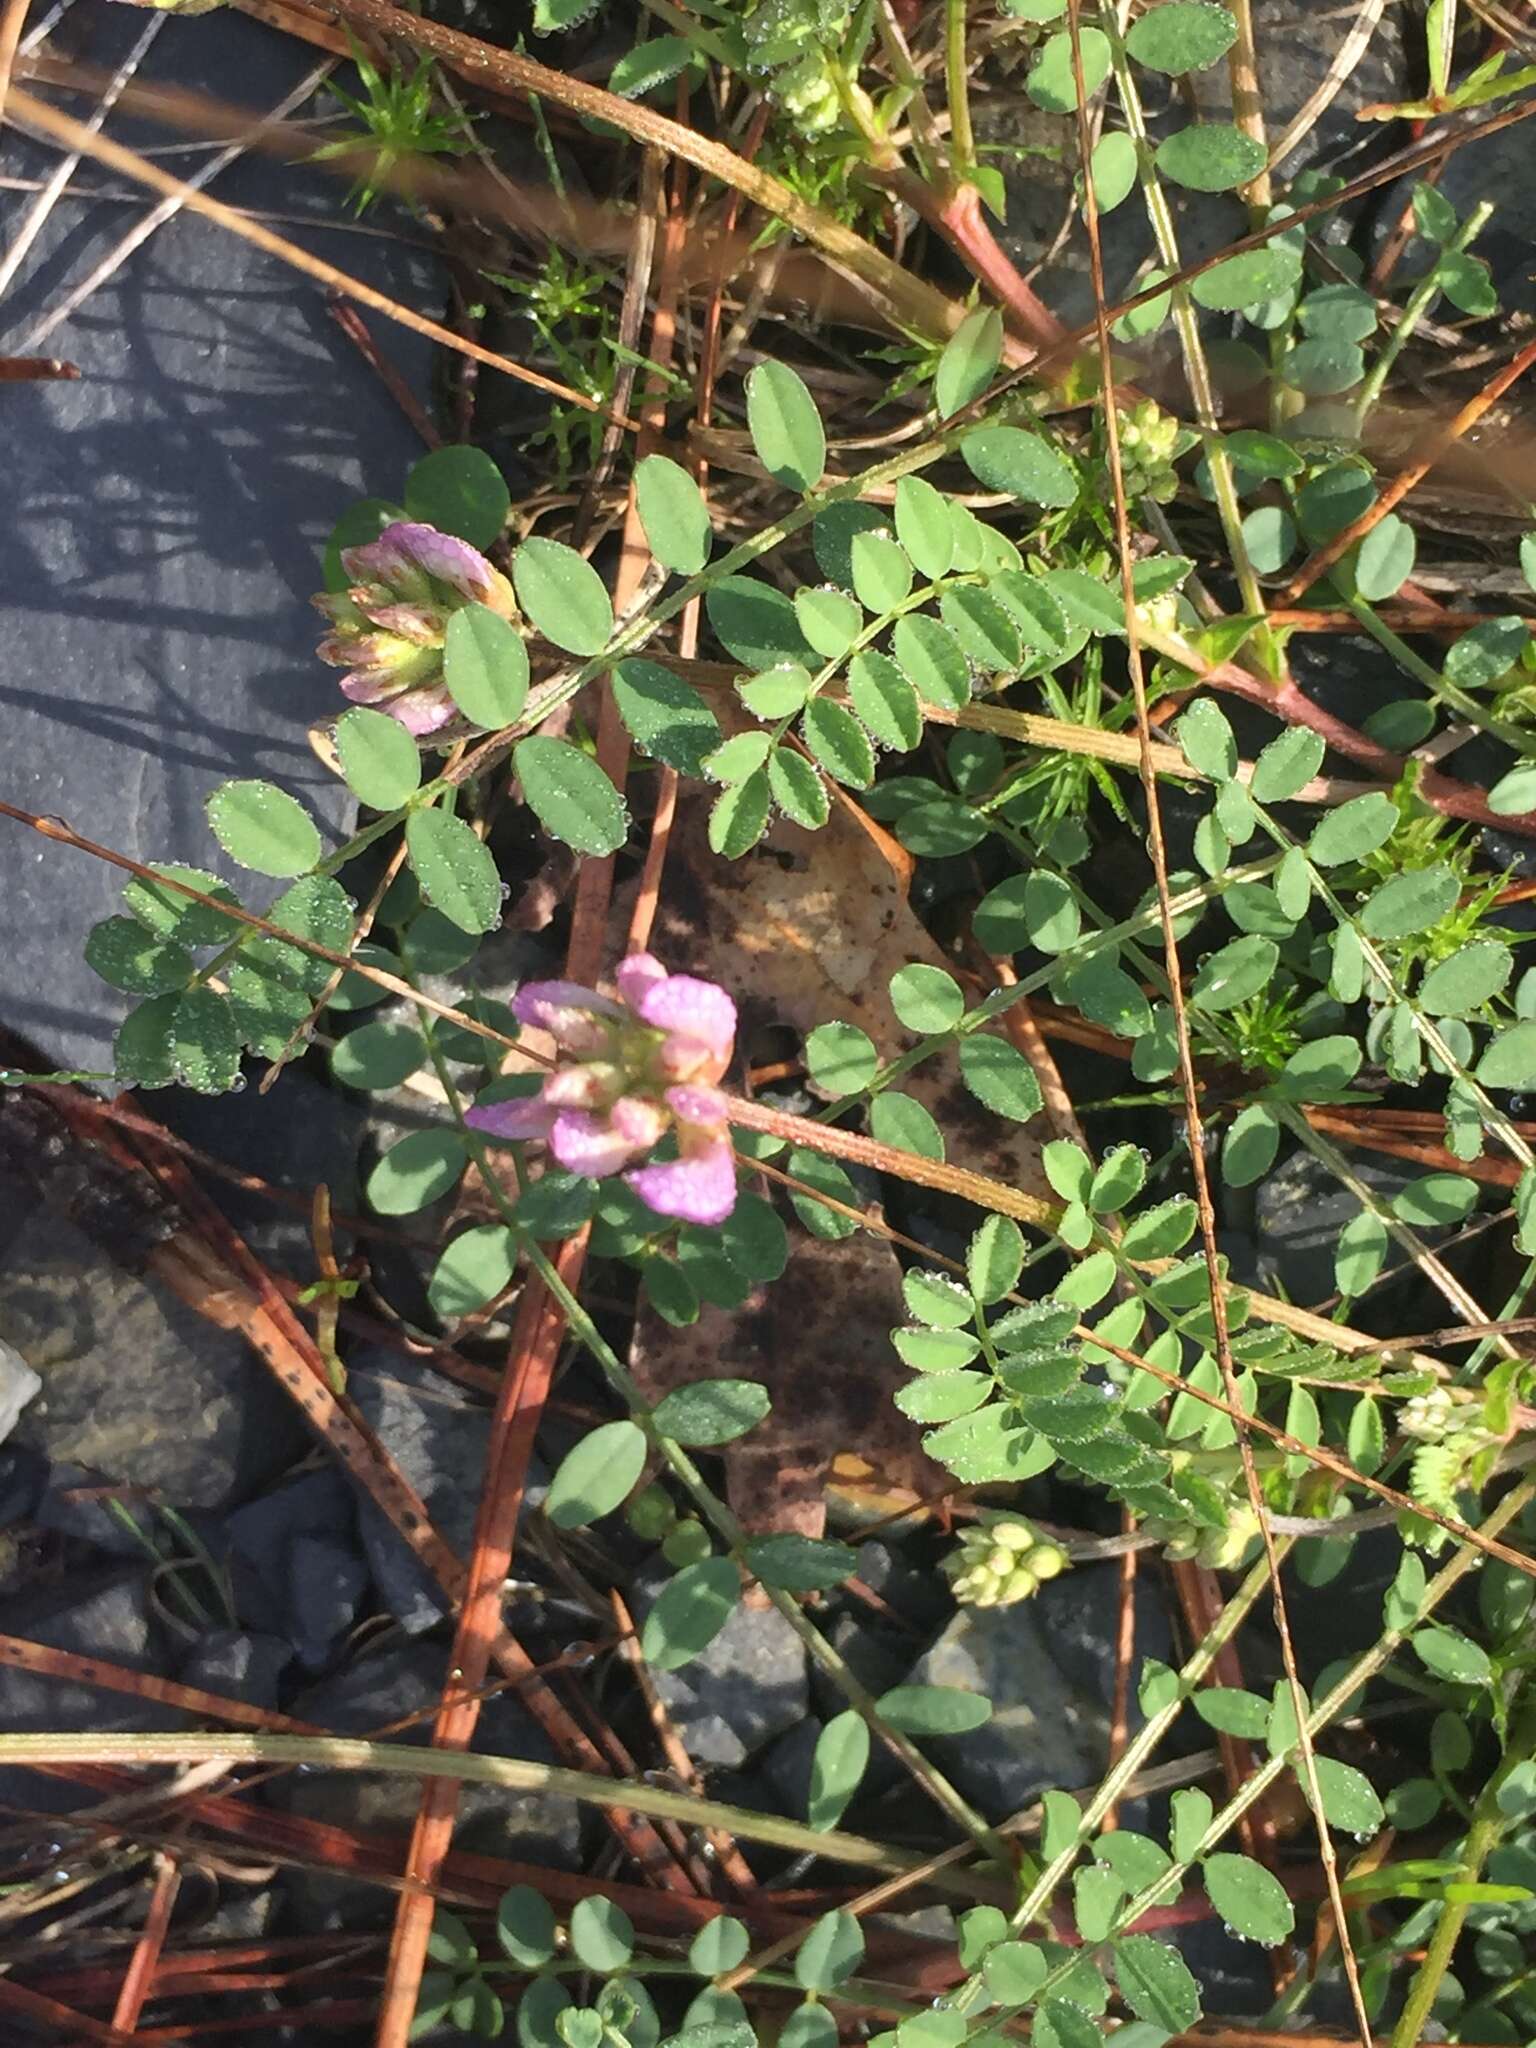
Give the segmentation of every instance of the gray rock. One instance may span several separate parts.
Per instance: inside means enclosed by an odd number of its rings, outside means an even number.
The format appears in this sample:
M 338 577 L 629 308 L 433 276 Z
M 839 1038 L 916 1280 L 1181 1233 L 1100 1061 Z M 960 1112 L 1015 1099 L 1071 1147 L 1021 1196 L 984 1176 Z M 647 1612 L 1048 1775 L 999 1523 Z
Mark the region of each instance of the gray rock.
M 344 1479 L 328 1464 L 308 1473 L 289 1484 L 247 1503 L 227 1518 L 226 1532 L 236 1604 L 245 1623 L 259 1629 L 287 1637 L 293 1633 L 293 1546 L 303 1538 L 322 1536 L 350 1541 L 354 1525 L 352 1493 Z
M 64 1588 L 51 1587 L 0 1601 L 0 1632 L 140 1672 L 165 1673 L 166 1664 L 150 1600 L 149 1575 L 140 1569 L 77 1576 Z M 192 1725 L 190 1716 L 124 1692 L 0 1665 L 0 1726 L 12 1732 L 177 1730 Z M 97 1792 L 72 1788 L 67 1780 L 8 1767 L 0 1768 L 0 1803 L 46 1812 L 66 1812 L 100 1797 Z
M 9 1444 L 0 1454 L 0 1530 L 29 1518 L 35 1513 L 48 1478 L 48 1464 L 36 1451 Z
M 1270 146 L 1277 143 L 1304 104 L 1325 80 L 1355 19 L 1355 9 L 1311 6 L 1304 0 L 1255 0 L 1252 8 L 1261 98 Z M 1364 166 L 1351 161 L 1362 149 L 1382 148 L 1391 131 L 1355 118 L 1362 106 L 1405 99 L 1411 91 L 1410 60 L 1404 43 L 1404 9 L 1391 0 L 1367 47 L 1351 67 L 1335 97 L 1306 136 L 1291 151 L 1280 168 L 1287 178 L 1312 165 L 1325 165 L 1347 176 Z M 1207 117 L 1230 116 L 1231 101 L 1227 66 L 1224 62 L 1190 75 L 1198 106 Z
M 1096 1682 L 1083 1683 L 1055 1659 L 1049 1629 L 1041 1623 L 1034 1600 L 996 1609 L 962 1608 L 908 1675 L 908 1683 L 960 1688 L 991 1700 L 991 1720 L 962 1736 L 927 1739 L 922 1745 L 953 1783 L 990 1820 L 1000 1820 L 1030 1803 L 1046 1788 L 1071 1789 L 1093 1782 L 1101 1775 L 1107 1750 L 1109 1714 Z
M 368 1565 L 351 1547 L 328 1533 L 295 1536 L 288 1550 L 288 1607 L 291 1638 L 300 1663 L 309 1671 L 321 1670 L 330 1660 L 345 1633 L 352 1625 L 369 1582 Z
M 264 1708 L 275 1708 L 278 1703 L 278 1680 L 293 1661 L 293 1646 L 277 1636 L 229 1628 L 206 1633 L 182 1665 L 180 1677 L 182 1683 L 222 1696 L 239 1699 Z
M 0 578 L 0 610 L 7 653 L 5 796 L 38 812 L 63 815 L 94 839 L 136 856 L 221 868 L 261 906 L 282 888 L 238 873 L 221 855 L 202 814 L 208 792 L 228 776 L 264 776 L 290 787 L 337 834 L 352 802 L 311 753 L 304 728 L 337 706 L 334 674 L 315 661 L 317 550 L 348 503 L 363 495 L 396 496 L 421 444 L 392 399 L 328 316 L 316 287 L 210 222 L 179 214 L 38 347 L 79 364 L 80 381 L 11 385 L 6 414 L 8 545 Z M 118 911 L 122 876 L 86 855 L 22 839 L 10 825 L 8 883 L 0 908 L 8 1020 L 63 1066 L 110 1067 L 110 1038 L 127 1002 L 83 965 L 80 948 L 91 924 Z M 215 23 L 176 21 L 158 38 L 137 82 L 178 85 L 254 108 L 272 108 L 314 64 L 312 51 L 233 13 Z M 5 304 L 4 348 L 26 349 L 31 328 L 119 240 L 138 208 L 69 197 L 57 205 Z M 307 215 L 319 229 L 335 226 L 340 188 L 310 167 L 285 167 L 256 150 L 214 180 L 225 202 Z M 402 300 L 430 308 L 438 287 L 431 258 L 384 237 L 320 234 L 323 252 Z M 83 9 L 76 55 L 111 69 L 144 26 L 131 9 Z M 422 388 L 430 345 L 370 315 L 382 348 Z M 46 175 L 57 155 L 8 131 L 2 168 L 24 176 Z
M 43 1391 L 22 1415 L 14 1441 L 54 1460 L 82 1466 L 106 1479 L 158 1490 L 180 1506 L 218 1507 L 292 1456 L 301 1436 L 289 1404 L 243 1339 L 210 1323 L 149 1278 L 137 1277 L 108 1262 L 88 1236 L 61 1218 L 30 1203 L 0 1210 L 0 1337 L 15 1347 L 43 1381 Z
M 735 1767 L 803 1719 L 810 1709 L 806 1656 L 796 1633 L 777 1610 L 740 1604 L 706 1649 L 679 1670 L 656 1673 L 656 1685 L 691 1757 L 705 1765 Z M 658 1578 L 650 1588 L 653 1597 L 661 1582 Z
M 296 1696 L 289 1712 L 342 1734 L 370 1734 L 389 1728 L 389 1741 L 425 1745 L 447 1672 L 448 1646 L 413 1643 L 366 1656 Z M 566 1869 L 581 1868 L 582 1819 L 577 1803 L 563 1797 L 469 1785 L 463 1789 L 454 1844 L 477 1852 Z M 304 1772 L 273 1779 L 262 1795 L 284 1810 L 353 1830 L 408 1831 L 419 1801 L 419 1781 L 345 1772 Z M 312 1925 L 320 1919 L 353 1924 L 387 1923 L 392 1908 L 388 1895 L 295 1871 L 285 1881 L 290 1911 Z M 510 1693 L 490 1698 L 482 1708 L 473 1747 L 476 1752 L 506 1755 L 544 1763 L 558 1761 L 543 1731 Z M 411 1716 L 423 1716 L 408 1727 L 394 1727 Z
M 364 1420 L 374 1429 L 428 1508 L 434 1527 L 460 1555 L 468 1552 L 482 1489 L 490 1430 L 489 1409 L 442 1376 L 397 1352 L 372 1347 L 359 1354 L 349 1370 L 348 1390 Z M 410 1633 L 419 1634 L 436 1625 L 447 1609 L 439 1588 L 403 1539 L 371 1499 L 359 1494 L 357 1508 L 363 1545 L 382 1601 Z
M 1311 1153 L 1298 1151 L 1279 1165 L 1259 1186 L 1255 1202 L 1255 1232 L 1259 1285 L 1305 1307 L 1322 1300 L 1335 1290 L 1334 1263 L 1341 1232 L 1361 1211 L 1360 1204 Z M 1371 1161 L 1355 1154 L 1350 1162 L 1357 1177 L 1386 1204 L 1419 1174 L 1413 1167 Z M 1431 1245 L 1444 1240 L 1446 1231 L 1430 1229 L 1419 1234 Z

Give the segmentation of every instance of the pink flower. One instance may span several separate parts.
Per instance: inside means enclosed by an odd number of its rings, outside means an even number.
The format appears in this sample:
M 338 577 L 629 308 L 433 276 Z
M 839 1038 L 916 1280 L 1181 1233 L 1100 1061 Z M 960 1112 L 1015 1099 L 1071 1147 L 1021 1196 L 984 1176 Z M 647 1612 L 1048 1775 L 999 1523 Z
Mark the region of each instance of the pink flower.
M 512 588 L 506 577 L 469 544 L 420 522 L 395 522 L 376 541 L 341 551 L 341 562 L 351 582 L 345 593 L 322 593 L 312 601 L 336 628 L 317 647 L 321 660 L 350 670 L 340 681 L 342 693 L 355 702 L 382 708 L 417 737 L 432 733 L 450 722 L 457 713 L 444 683 L 442 654 L 448 618 L 467 603 L 481 603 L 510 621 L 517 617 Z
M 629 955 L 616 974 L 622 1004 L 573 982 L 527 983 L 512 999 L 514 1015 L 552 1037 L 563 1058 L 534 1097 L 471 1109 L 467 1122 L 500 1138 L 544 1140 L 558 1163 L 571 1172 L 600 1179 L 625 1170 L 627 1182 L 647 1205 L 663 1215 L 707 1226 L 723 1221 L 735 1207 L 736 1185 L 725 1098 L 716 1087 L 732 1058 L 737 1018 L 734 1002 L 719 985 L 695 977 L 669 974 L 651 954 Z M 678 1158 L 636 1166 L 670 1129 L 676 1136 Z

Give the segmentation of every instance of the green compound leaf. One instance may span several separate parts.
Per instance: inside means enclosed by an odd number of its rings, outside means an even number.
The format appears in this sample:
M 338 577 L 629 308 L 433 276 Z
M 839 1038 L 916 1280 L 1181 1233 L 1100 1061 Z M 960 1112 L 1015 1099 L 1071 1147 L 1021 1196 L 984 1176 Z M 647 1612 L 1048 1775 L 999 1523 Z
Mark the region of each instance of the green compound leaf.
M 873 1080 L 880 1064 L 877 1049 L 867 1035 L 857 1027 L 843 1022 L 833 1022 L 816 1028 L 806 1037 L 805 1052 L 807 1070 L 813 1085 L 834 1099 L 861 1091 Z
M 1002 1299 L 1017 1283 L 1025 1254 L 1025 1242 L 1018 1226 L 1011 1218 L 995 1214 L 987 1217 L 973 1236 L 966 1255 L 967 1278 L 973 1296 L 983 1304 L 992 1304 Z
M 931 1113 L 913 1098 L 893 1090 L 883 1090 L 869 1105 L 870 1134 L 879 1142 L 941 1162 L 946 1156 L 942 1133 Z
M 1049 1965 L 1043 1950 L 1036 1944 L 1006 1938 L 988 1949 L 982 1961 L 982 1975 L 987 1989 L 995 2001 L 1006 2004 L 1026 2005 L 1032 2002 L 1049 1972 Z
M 1030 503 L 1049 508 L 1071 507 L 1078 494 L 1077 480 L 1069 464 L 1041 437 L 1009 426 L 983 428 L 964 437 L 960 452 L 968 467 L 986 489 L 1006 493 Z
M 1022 639 L 1010 613 L 987 592 L 972 586 L 957 586 L 945 590 L 939 603 L 943 623 L 969 658 L 984 670 L 999 671 L 1017 667 L 1022 657 Z
M 1267 157 L 1262 145 L 1232 125 L 1224 123 L 1205 123 L 1185 128 L 1166 138 L 1155 150 L 1154 159 L 1158 172 L 1190 190 L 1216 192 L 1234 189 L 1250 182 L 1264 167 Z
M 1145 1261 L 1168 1256 L 1181 1249 L 1193 1234 L 1198 1219 L 1195 1204 L 1186 1197 L 1174 1197 L 1138 1215 L 1127 1224 L 1122 1243 L 1125 1256 L 1133 1260 Z
M 825 783 L 815 767 L 787 746 L 774 749 L 767 766 L 768 789 L 772 800 L 790 821 L 809 830 L 818 830 L 825 824 L 830 813 L 830 799 Z
M 1165 0 L 1165 4 L 1155 6 L 1135 21 L 1126 37 L 1126 50 L 1140 64 L 1172 77 L 1207 67 L 1225 55 L 1237 38 L 1237 23 L 1228 9 L 1205 0 Z
M 808 704 L 801 720 L 801 733 L 809 750 L 822 767 L 838 781 L 852 788 L 864 789 L 873 782 L 875 770 L 874 750 L 868 736 L 856 718 L 844 706 L 819 696 Z
M 1272 979 L 1279 960 L 1278 946 L 1270 939 L 1251 934 L 1235 940 L 1204 959 L 1190 985 L 1190 1001 L 1208 1011 L 1225 1011 L 1236 1007 L 1262 992 Z
M 1203 1872 L 1209 1897 L 1218 1914 L 1236 1934 L 1269 1947 L 1278 1946 L 1294 1929 L 1294 1910 L 1281 1882 L 1269 1871 L 1249 1857 L 1233 1854 L 1216 1854 L 1205 1859 Z
M 840 589 L 804 587 L 795 594 L 794 602 L 797 619 L 804 637 L 816 654 L 827 660 L 840 660 L 862 628 L 863 615 L 857 602 Z
M 965 1085 L 976 1098 L 995 1113 L 1023 1123 L 1037 1114 L 1043 1105 L 1039 1084 L 1027 1059 L 1007 1041 L 990 1034 L 979 1034 L 962 1039 L 959 1050 L 959 1065 Z
M 1393 798 L 1381 792 L 1374 792 L 1347 802 L 1324 816 L 1312 834 L 1307 847 L 1310 857 L 1320 867 L 1332 867 L 1361 860 L 1386 842 L 1398 824 L 1398 810 Z
M 465 932 L 479 934 L 493 929 L 501 913 L 501 884 L 494 860 L 481 840 L 462 820 L 436 808 L 412 812 L 406 823 L 406 844 L 411 864 L 427 898 L 451 922 Z
M 1354 572 L 1357 595 L 1369 602 L 1381 602 L 1393 597 L 1412 573 L 1416 557 L 1416 538 L 1412 528 L 1395 514 L 1388 514 L 1361 540 L 1355 560 Z
M 749 1540 L 745 1553 L 749 1568 L 764 1585 L 795 1594 L 806 1594 L 830 1590 L 851 1576 L 858 1566 L 858 1553 L 842 1543 L 787 1532 Z
M 427 1062 L 427 1046 L 415 1023 L 393 1018 L 371 1022 L 348 1033 L 338 1041 L 331 1053 L 330 1066 L 333 1078 L 343 1085 L 364 1090 L 388 1089 L 397 1086 Z
M 890 978 L 890 995 L 898 1020 L 909 1030 L 920 1035 L 951 1031 L 965 1014 L 966 1004 L 964 994 L 952 976 L 942 969 L 923 963 L 916 963 L 900 970 Z
M 597 762 L 569 742 L 536 735 L 520 741 L 513 751 L 514 766 L 526 800 L 548 832 L 582 854 L 605 855 L 618 851 L 628 835 L 628 817 L 621 796 Z
M 726 575 L 706 592 L 705 605 L 711 628 L 728 653 L 755 671 L 769 670 L 782 663 L 805 663 L 813 654 L 803 636 L 792 600 L 760 578 Z
M 490 732 L 511 725 L 520 714 L 528 696 L 530 665 L 524 642 L 511 623 L 483 604 L 464 605 L 448 619 L 444 646 L 444 675 L 448 691 L 458 709 L 473 724 Z
M 667 669 L 647 660 L 633 658 L 620 663 L 612 672 L 611 684 L 616 710 L 637 746 L 650 757 L 694 778 L 703 777 L 703 758 L 721 741 L 719 722 L 697 690 Z
M 740 858 L 758 842 L 767 826 L 770 800 L 770 782 L 766 772 L 760 771 L 725 789 L 712 808 L 707 832 L 711 850 L 728 859 Z
M 1201 2012 L 1199 1986 L 1176 1949 L 1148 1935 L 1128 1935 L 1113 1944 L 1114 1970 L 1121 1994 L 1135 2015 L 1169 2033 L 1183 2032 L 1196 2024 Z
M 1477 1066 L 1476 1077 L 1485 1087 L 1526 1090 L 1536 1083 L 1536 1021 L 1522 1020 L 1502 1031 L 1492 1040 Z
M 746 383 L 749 432 L 758 457 L 776 482 L 803 494 L 816 488 L 826 467 L 826 435 L 813 397 L 800 377 L 784 363 L 770 360 L 754 367 Z
M 627 1497 L 641 1477 L 647 1453 L 646 1438 L 635 1422 L 624 1420 L 600 1426 L 587 1434 L 567 1453 L 551 1480 L 543 1511 L 558 1528 L 580 1528 L 615 1510 Z
M 208 798 L 206 808 L 211 828 L 226 852 L 243 866 L 274 877 L 297 876 L 316 866 L 324 850 L 319 831 L 305 809 L 292 797 L 272 784 L 258 780 L 241 780 L 225 783 Z
M 1137 150 L 1133 139 L 1122 131 L 1111 131 L 1101 136 L 1092 153 L 1091 174 L 1095 202 L 1100 216 L 1105 215 L 1123 203 L 1135 186 L 1137 177 Z
M 375 1166 L 366 1183 L 367 1200 L 376 1213 L 383 1215 L 411 1215 L 448 1193 L 456 1185 L 467 1161 L 463 1141 L 456 1131 L 439 1129 L 412 1132 L 386 1151 Z
M 997 309 L 985 308 L 969 314 L 947 343 L 941 356 L 934 382 L 935 399 L 941 418 L 948 419 L 975 401 L 989 385 L 1000 361 L 1003 338 L 1003 324 Z M 944 573 L 939 570 L 925 572 L 934 575 Z
M 580 1899 L 571 1912 L 569 1927 L 571 1948 L 577 1960 L 590 1970 L 607 1974 L 623 1968 L 634 1951 L 634 1927 L 623 1910 L 604 1897 L 593 1895 Z
M 857 1918 L 845 1909 L 837 1909 L 822 1916 L 812 1927 L 797 1949 L 794 1960 L 795 1979 L 802 1989 L 811 1992 L 827 1992 L 833 1990 L 854 1972 L 866 1951 L 863 1930 Z
M 924 725 L 916 691 L 894 662 L 885 655 L 864 649 L 851 660 L 847 674 L 848 695 L 853 711 L 877 742 L 898 751 L 908 751 L 919 743 Z
M 721 1916 L 703 1925 L 688 1948 L 689 1967 L 700 1977 L 715 1977 L 735 1968 L 749 1954 L 751 1938 L 749 1931 L 743 1923 L 729 1916 Z
M 1330 1827 L 1342 1829 L 1358 1838 L 1374 1834 L 1385 1822 L 1385 1809 L 1369 1781 L 1361 1771 L 1331 1758 L 1315 1757 L 1314 1764 L 1325 1817 Z M 1305 1771 L 1298 1766 L 1298 1776 L 1305 1790 Z
M 686 1567 L 663 1587 L 642 1628 L 642 1653 L 654 1670 L 665 1672 L 680 1668 L 702 1652 L 727 1623 L 741 1596 L 741 1582 L 736 1564 L 731 1558 L 709 1557 Z
M 421 755 L 413 739 L 393 717 L 358 706 L 343 713 L 336 727 L 337 752 L 345 782 L 360 802 L 377 811 L 386 812 L 402 807 L 417 790 L 421 779 Z
M 209 989 L 195 989 L 175 998 L 170 1017 L 170 1047 L 176 1078 L 197 1093 L 220 1094 L 233 1089 L 239 1075 L 240 1035 L 229 999 Z
M 144 1002 L 131 1011 L 117 1031 L 114 1046 L 114 1076 L 129 1086 L 157 1088 L 171 1085 L 177 1077 L 172 1034 L 177 996 L 168 993 Z
M 960 709 L 970 700 L 969 666 L 965 654 L 953 633 L 937 620 L 920 614 L 903 617 L 893 630 L 892 645 L 896 661 L 921 700 L 952 709 Z
M 608 90 L 619 97 L 640 98 L 672 79 L 688 64 L 693 54 L 693 46 L 684 38 L 677 36 L 658 36 L 641 43 L 623 54 L 614 65 L 608 80 Z
M 426 523 L 484 550 L 498 539 L 511 507 L 511 496 L 496 464 L 480 449 L 465 445 L 453 445 L 430 452 L 414 465 L 405 484 L 405 511 L 409 519 Z
M 676 1389 L 666 1395 L 653 1412 L 652 1420 L 659 1432 L 686 1447 L 711 1447 L 733 1441 L 747 1432 L 767 1415 L 772 1405 L 767 1389 L 757 1382 L 739 1379 L 702 1380 Z
M 992 1719 L 992 1703 L 981 1694 L 957 1687 L 908 1684 L 889 1689 L 876 1701 L 880 1716 L 898 1731 L 916 1737 L 958 1735 L 972 1731 Z
M 1431 1673 L 1450 1682 L 1482 1686 L 1491 1684 L 1494 1676 L 1492 1665 L 1486 1653 L 1477 1645 L 1454 1630 L 1442 1627 L 1419 1629 L 1410 1639 L 1420 1659 Z
M 1207 697 L 1195 701 L 1176 723 L 1175 732 L 1186 758 L 1194 768 L 1213 781 L 1224 784 L 1236 774 L 1239 758 L 1236 740 L 1229 722 L 1218 705 Z
M 1071 114 L 1078 104 L 1072 38 L 1068 32 L 1058 32 L 1046 40 L 1026 81 L 1027 93 L 1037 106 L 1050 113 Z M 1112 56 L 1108 37 L 1098 28 L 1086 27 L 1080 31 L 1081 62 L 1086 93 L 1090 99 L 1110 74 Z
M 513 582 L 519 604 L 537 630 L 560 649 L 587 657 L 602 651 L 613 630 L 612 605 L 602 579 L 578 551 L 558 542 L 536 536 L 522 543 L 512 557 Z
M 1367 899 L 1360 912 L 1360 926 L 1369 937 L 1388 941 L 1402 939 L 1433 927 L 1455 906 L 1462 888 L 1458 875 L 1447 863 L 1440 863 L 1389 878 Z
M 856 533 L 852 541 L 851 566 L 855 596 L 867 611 L 878 616 L 893 611 L 910 593 L 913 581 L 912 564 L 903 549 L 886 534 L 875 532 Z
M 156 937 L 134 918 L 117 915 L 93 925 L 85 943 L 84 958 L 93 971 L 114 987 L 138 995 L 158 995 L 185 988 L 195 970 L 191 954 L 181 945 Z
M 547 1901 L 529 1885 L 515 1885 L 504 1894 L 498 1906 L 496 1929 L 499 1946 L 510 1959 L 527 1969 L 536 1969 L 555 1955 L 557 1943 L 556 1917 Z
M 1263 247 L 1229 258 L 1203 272 L 1190 282 L 1190 293 L 1198 304 L 1212 311 L 1237 311 L 1280 297 L 1294 286 L 1301 274 L 1301 254 L 1275 241 Z
M 679 465 L 665 456 L 655 454 L 644 457 L 634 471 L 637 512 L 653 555 L 664 567 L 689 577 L 698 573 L 707 563 L 712 545 L 712 533 L 708 510 L 696 481 Z
M 970 1324 L 973 1316 L 973 1305 L 967 1289 L 949 1275 L 923 1269 L 912 1269 L 902 1277 L 902 1290 L 908 1313 L 931 1328 L 945 1330 L 959 1329 Z
M 192 900 L 172 885 L 179 881 L 218 901 L 238 908 L 238 900 L 228 885 L 210 871 L 173 863 L 156 863 L 152 877 L 138 876 L 125 886 L 122 899 L 137 921 L 156 936 L 190 948 L 224 944 L 240 936 L 246 928 L 217 910 Z
M 923 478 L 912 476 L 901 479 L 895 491 L 895 522 L 897 539 L 920 575 L 935 581 L 948 572 L 954 558 L 955 532 L 947 498 Z
M 505 1289 L 511 1280 L 517 1253 L 517 1236 L 503 1224 L 484 1224 L 465 1229 L 450 1242 L 441 1255 L 426 1288 L 433 1311 L 446 1322 L 478 1312 Z
M 812 1826 L 824 1830 L 835 1827 L 857 1790 L 869 1759 L 871 1740 L 868 1725 L 851 1708 L 834 1716 L 822 1729 L 814 1748 L 807 1801 L 807 1819 Z
M 1513 971 L 1513 958 L 1508 946 L 1489 938 L 1472 941 L 1428 971 L 1419 991 L 1419 1002 L 1429 1015 L 1437 1017 L 1462 1017 L 1472 1015 L 1504 989 Z

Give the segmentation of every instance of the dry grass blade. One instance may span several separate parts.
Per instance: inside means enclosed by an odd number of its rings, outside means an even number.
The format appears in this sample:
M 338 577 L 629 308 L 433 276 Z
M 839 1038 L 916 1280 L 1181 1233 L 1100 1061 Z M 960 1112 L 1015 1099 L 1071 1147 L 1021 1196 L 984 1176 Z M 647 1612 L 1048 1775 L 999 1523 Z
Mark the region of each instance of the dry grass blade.
M 1272 170 L 1280 165 L 1309 134 L 1348 81 L 1369 45 L 1385 11 L 1387 0 L 1362 0 L 1355 19 L 1336 51 L 1326 74 L 1270 149 L 1269 164 Z
M 364 304 L 457 354 L 463 355 L 582 409 L 609 417 L 608 409 L 586 396 L 473 341 L 405 306 L 230 207 L 165 172 L 148 159 L 63 114 L 32 95 L 12 89 L 8 117 L 175 200 L 182 208 L 214 222 L 323 286 Z M 617 415 L 619 425 L 629 429 L 634 422 Z
M 133 2035 L 155 1977 L 180 1885 L 180 1863 L 164 1853 L 157 1853 L 155 1860 L 156 1878 L 143 1928 L 135 1948 L 112 2015 L 112 2026 Z

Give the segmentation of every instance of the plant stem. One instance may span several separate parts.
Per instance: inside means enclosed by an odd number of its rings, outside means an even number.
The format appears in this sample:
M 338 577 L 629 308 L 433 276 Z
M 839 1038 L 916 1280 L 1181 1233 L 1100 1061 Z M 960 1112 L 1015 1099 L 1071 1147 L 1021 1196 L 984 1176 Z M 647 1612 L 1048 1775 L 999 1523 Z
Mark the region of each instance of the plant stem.
M 968 74 L 966 40 L 967 0 L 946 0 L 946 34 L 945 57 L 946 87 L 950 121 L 950 171 L 955 184 L 969 183 L 976 160 L 968 92 Z
M 1489 1854 L 1513 1819 L 1499 1808 L 1499 1793 L 1514 1771 L 1536 1751 L 1536 1699 L 1528 1696 L 1511 1729 L 1502 1760 L 1478 1797 L 1461 1852 L 1460 1881 L 1476 1881 Z M 1446 1899 L 1423 1958 L 1416 1971 L 1392 2037 L 1391 2048 L 1412 2048 L 1420 2041 L 1470 1909 L 1467 1899 Z
M 1401 312 L 1395 329 L 1373 364 L 1359 392 L 1355 406 L 1355 432 L 1358 437 L 1399 356 L 1439 292 L 1439 267 L 1436 263 L 1418 284 Z M 1445 247 L 1445 253 L 1462 253 L 1478 235 L 1495 210 L 1490 202 L 1479 202 Z

